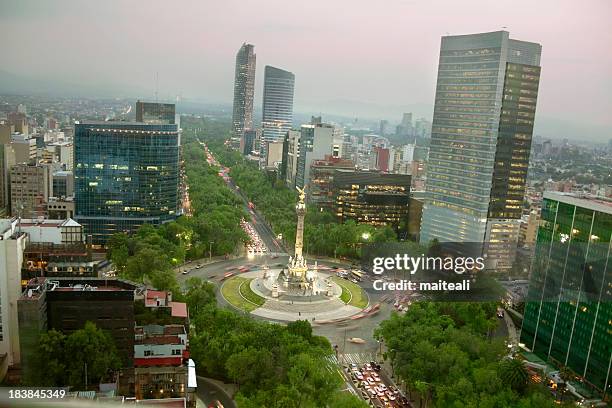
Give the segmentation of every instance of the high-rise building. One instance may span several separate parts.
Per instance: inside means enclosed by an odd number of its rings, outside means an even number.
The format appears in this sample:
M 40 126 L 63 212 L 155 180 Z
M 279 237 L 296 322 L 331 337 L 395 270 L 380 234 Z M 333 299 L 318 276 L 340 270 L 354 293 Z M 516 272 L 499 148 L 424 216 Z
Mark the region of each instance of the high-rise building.
M 10 144 L 0 144 L 0 216 L 7 216 L 10 212 L 10 182 L 9 175 L 11 167 L 16 164 L 15 152 Z
M 111 235 L 118 232 L 132 232 L 145 223 L 158 225 L 175 219 L 180 206 L 179 185 L 179 133 L 176 125 L 170 124 L 163 125 L 123 122 L 92 122 L 81 122 L 75 124 L 75 167 L 74 174 L 76 209 L 75 219 L 84 226 L 86 235 L 92 235 L 92 242 L 99 245 L 104 244 Z
M 53 182 L 51 166 L 44 164 L 32 164 L 21 163 L 12 166 L 9 173 L 10 187 L 10 204 L 12 215 L 27 218 L 34 218 L 46 215 L 46 203 L 53 194 Z
M 541 48 L 539 44 L 511 39 L 507 31 L 442 37 L 426 187 L 429 197 L 423 209 L 421 241 L 426 243 L 435 238 L 442 242 L 507 242 L 509 246 L 516 245 L 521 208 L 524 195 L 539 82 Z M 498 257 L 497 267 L 507 267 L 513 261 L 504 256 Z M 497 259 L 495 253 L 501 248 L 495 247 L 488 252 L 492 259 Z
M 21 293 L 21 271 L 23 260 L 23 252 L 28 241 L 27 234 L 19 229 L 19 219 L 13 219 L 0 219 L 0 382 L 4 378 L 9 367 L 20 363 L 19 331 L 17 301 Z
M 292 127 L 293 115 L 293 109 L 294 87 L 295 77 L 293 73 L 277 68 L 270 66 L 266 66 L 264 76 L 263 105 L 263 110 L 262 127 L 263 131 L 262 138 L 262 149 L 265 148 L 265 142 L 283 141 L 286 134 Z
M 296 186 L 296 179 L 300 146 L 300 142 L 301 132 L 296 130 L 289 130 L 286 135 L 283 150 L 283 161 L 281 165 L 281 173 L 284 177 L 284 180 L 287 186 L 292 189 Z
M 255 80 L 256 60 L 256 56 L 253 45 L 244 43 L 241 47 L 236 55 L 233 108 L 232 125 L 233 137 L 242 137 L 245 130 L 253 128 L 253 104 Z
M 295 185 L 301 188 L 308 185 L 310 181 L 310 167 L 314 160 L 322 160 L 328 155 L 332 155 L 334 143 L 334 126 L 327 124 L 320 123 L 316 124 L 302 125 L 300 130 L 299 149 L 297 164 L 296 178 Z
M 568 367 L 602 394 L 611 396 L 612 337 L 610 333 L 612 321 L 612 296 L 609 290 L 612 286 L 611 240 L 612 232 L 612 201 L 604 199 L 545 191 L 537 238 L 520 340 L 530 350 L 543 359 L 556 365 Z
M 175 112 L 175 104 L 136 101 L 136 121 L 149 124 L 175 124 L 176 115 Z

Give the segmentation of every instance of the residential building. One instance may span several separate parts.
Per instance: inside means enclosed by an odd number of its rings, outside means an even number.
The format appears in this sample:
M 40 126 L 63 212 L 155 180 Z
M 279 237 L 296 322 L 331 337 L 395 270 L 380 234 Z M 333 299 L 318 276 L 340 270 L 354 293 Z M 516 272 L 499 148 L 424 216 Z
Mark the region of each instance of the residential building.
M 541 48 L 539 44 L 510 39 L 507 31 L 446 37 L 442 38 L 432 133 L 427 174 L 426 189 L 430 195 L 423 209 L 421 242 L 427 243 L 435 238 L 442 242 L 484 242 L 496 240 L 496 245 L 484 250 L 492 258 L 499 256 L 498 268 L 511 266 L 513 253 L 518 237 L 518 225 L 525 188 L 539 81 Z
M 137 400 L 176 398 L 186 398 L 187 406 L 192 407 L 196 406 L 195 393 L 195 386 L 189 384 L 190 366 L 195 369 L 195 365 L 189 357 L 189 342 L 187 333 L 184 325 L 148 325 L 135 327 L 135 337 L 134 356 L 135 396 Z
M 232 135 L 235 137 L 242 137 L 245 130 L 253 130 L 253 107 L 256 64 L 256 55 L 254 52 L 254 45 L 243 43 L 236 56 L 235 67 L 234 92 L 232 124 Z
M 133 232 L 145 223 L 156 225 L 171 221 L 176 218 L 180 204 L 179 187 L 179 133 L 176 125 L 158 125 L 124 122 L 85 122 L 75 124 L 75 165 L 74 176 L 75 182 L 76 220 L 84 226 L 87 235 L 91 235 L 93 244 L 102 246 L 113 233 L 125 231 L 129 233 Z
M 270 66 L 266 66 L 264 74 L 264 85 L 263 94 L 262 143 L 265 147 L 265 142 L 283 141 L 286 134 L 292 127 L 294 90 L 295 77 L 293 73 L 277 68 Z
M 612 201 L 604 199 L 553 192 L 545 192 L 537 238 L 520 340 L 527 348 L 542 359 L 559 367 L 567 367 L 605 397 L 611 397 L 612 337 L 609 332 L 612 319 L 612 299 L 610 291 L 612 284 L 611 246 L 612 242 Z

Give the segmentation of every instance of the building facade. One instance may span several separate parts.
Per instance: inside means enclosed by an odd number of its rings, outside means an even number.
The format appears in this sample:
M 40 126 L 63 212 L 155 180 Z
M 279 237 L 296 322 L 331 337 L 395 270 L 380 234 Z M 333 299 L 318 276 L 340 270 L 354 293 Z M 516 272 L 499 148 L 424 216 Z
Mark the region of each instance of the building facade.
M 179 185 L 179 133 L 176 125 L 157 125 L 122 122 L 87 122 L 75 124 L 75 182 L 76 220 L 84 226 L 86 235 L 91 235 L 93 244 L 103 245 L 112 234 L 119 232 L 133 232 L 140 226 L 146 223 L 156 225 L 175 219 L 180 206 Z
M 356 165 L 351 161 L 328 155 L 322 160 L 314 160 L 310 166 L 310 180 L 308 194 L 309 203 L 315 208 L 322 210 L 328 210 L 333 212 L 335 205 L 333 183 L 335 170 L 341 169 L 350 170 L 354 170 Z
M 235 69 L 234 92 L 232 123 L 232 131 L 234 137 L 242 137 L 245 130 L 249 129 L 253 129 L 253 104 L 255 80 L 256 62 L 256 56 L 253 45 L 244 43 L 241 47 L 236 56 Z
M 267 142 L 283 141 L 286 134 L 292 127 L 294 90 L 295 77 L 293 73 L 277 68 L 270 66 L 266 66 L 264 76 L 264 87 L 263 91 L 262 146 Z
M 539 80 L 541 48 L 539 44 L 510 39 L 507 31 L 442 37 L 427 176 L 426 189 L 430 196 L 423 209 L 421 242 L 427 243 L 435 238 L 442 242 L 485 242 L 485 235 L 494 234 L 500 224 L 506 225 L 500 239 L 506 236 L 518 237 L 518 222 L 525 185 Z
M 407 175 L 387 174 L 371 171 L 335 170 L 333 177 L 333 181 L 336 213 L 341 222 L 353 220 L 359 223 L 365 223 L 377 226 L 389 225 L 398 230 L 406 230 L 409 212 L 411 176 Z
M 612 239 L 612 201 L 545 191 L 529 287 L 520 339 L 527 348 L 543 359 L 558 366 L 567 366 L 602 394 L 609 396 L 611 391 L 612 339 L 610 326 L 612 321 L 612 296 L 610 292 L 612 285 Z
M 13 165 L 10 170 L 10 204 L 13 216 L 20 216 L 26 218 L 31 218 L 46 215 L 46 204 L 51 196 L 53 196 L 53 184 L 52 171 L 50 166 L 45 164 L 27 164 L 24 163 Z

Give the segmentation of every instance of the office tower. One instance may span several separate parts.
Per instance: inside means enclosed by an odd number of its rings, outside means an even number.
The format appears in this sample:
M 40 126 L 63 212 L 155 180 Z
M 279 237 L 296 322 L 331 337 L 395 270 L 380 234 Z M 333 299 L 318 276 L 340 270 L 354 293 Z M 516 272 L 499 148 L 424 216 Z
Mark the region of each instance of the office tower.
M 341 169 L 354 170 L 356 165 L 350 160 L 342 159 L 334 156 L 326 155 L 322 160 L 314 160 L 311 165 L 308 196 L 310 204 L 316 209 L 321 210 L 327 210 L 331 212 L 335 210 L 335 205 L 333 190 L 333 182 L 335 170 Z
M 151 102 L 143 102 L 139 100 L 136 103 L 136 122 L 140 122 L 150 124 L 175 124 L 176 117 L 174 104 Z
M 388 131 L 389 125 L 389 124 L 387 120 L 380 120 L 379 127 L 379 134 L 380 136 L 384 136 L 388 134 L 389 130 Z
M 253 103 L 255 79 L 256 61 L 256 56 L 253 45 L 244 43 L 241 47 L 236 56 L 233 106 L 232 129 L 234 137 L 242 137 L 245 130 L 253 128 Z
M 45 164 L 30 164 L 22 163 L 13 165 L 10 169 L 9 175 L 10 195 L 10 205 L 12 215 L 27 218 L 34 218 L 46 215 L 46 203 L 53 194 L 52 170 L 50 166 Z
M 179 133 L 176 125 L 170 124 L 165 125 L 122 122 L 103 122 L 89 121 L 75 124 L 75 165 L 74 176 L 75 182 L 76 220 L 84 226 L 86 235 L 92 235 L 92 242 L 97 245 L 103 245 L 112 234 L 119 232 L 133 232 L 144 223 L 156 225 L 170 221 L 176 218 L 180 203 L 179 188 Z
M 284 176 L 284 180 L 287 186 L 292 189 L 296 186 L 296 179 L 298 164 L 301 132 L 296 130 L 289 130 L 286 135 L 283 150 L 283 161 L 281 165 L 281 172 Z
M 432 123 L 423 118 L 421 118 L 415 121 L 414 130 L 414 134 L 416 137 L 427 138 L 431 137 L 431 129 Z
M 427 243 L 435 238 L 442 242 L 495 242 L 495 248 L 490 248 L 491 259 L 499 259 L 495 267 L 508 267 L 513 260 L 506 257 L 518 238 L 518 226 L 525 187 L 539 80 L 541 45 L 510 39 L 507 31 L 442 37 L 426 189 L 430 196 L 423 209 L 421 242 Z M 504 252 L 497 258 L 493 254 Z
M 610 396 L 611 387 L 612 339 L 609 328 L 612 323 L 612 300 L 610 290 L 612 286 L 612 239 L 612 201 L 604 199 L 545 191 L 537 238 L 520 340 L 529 349 L 541 358 L 559 367 L 566 366 L 601 393 Z
M 242 142 L 241 151 L 244 155 L 248 155 L 252 153 L 254 149 L 255 141 L 255 140 L 257 136 L 257 131 L 255 130 L 245 130 L 242 138 L 241 139 Z
M 332 125 L 321 123 L 316 124 L 302 125 L 300 129 L 299 150 L 295 183 L 296 186 L 302 188 L 310 183 L 310 166 L 314 160 L 320 160 L 324 159 L 326 155 L 332 155 L 333 149 L 333 141 L 334 129 Z
M 294 87 L 295 77 L 293 73 L 277 68 L 270 66 L 265 66 L 263 98 L 262 139 L 262 149 L 265 149 L 265 142 L 283 141 L 286 134 L 291 128 L 293 117 L 293 107 Z
M 410 196 L 411 175 L 387 174 L 369 171 L 343 170 L 339 169 L 334 172 L 333 179 L 333 187 L 336 213 L 341 222 L 353 220 L 359 223 L 365 223 L 377 226 L 389 225 L 397 229 L 403 228 L 408 220 Z

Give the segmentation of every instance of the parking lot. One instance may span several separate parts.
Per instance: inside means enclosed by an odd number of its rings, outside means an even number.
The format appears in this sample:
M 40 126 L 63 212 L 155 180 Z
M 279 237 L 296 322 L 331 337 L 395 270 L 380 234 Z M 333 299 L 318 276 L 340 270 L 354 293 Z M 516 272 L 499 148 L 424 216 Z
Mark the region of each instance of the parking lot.
M 359 392 L 362 398 L 369 402 L 371 406 L 378 407 L 409 408 L 411 406 L 407 398 L 404 397 L 401 392 L 385 379 L 385 375 L 381 373 L 381 366 L 375 361 L 363 364 L 351 363 L 346 367 L 348 375 Z

